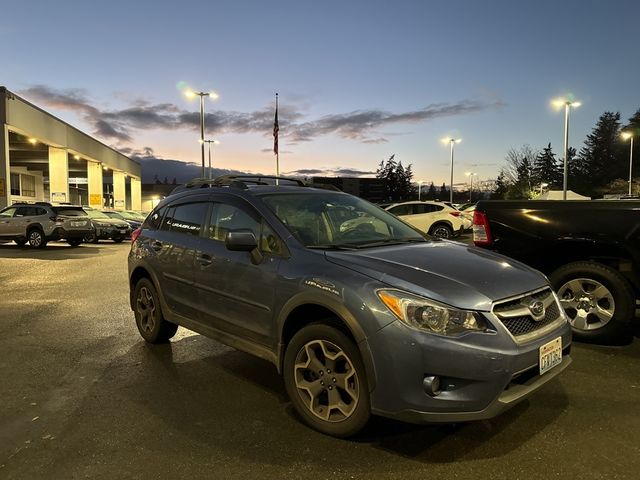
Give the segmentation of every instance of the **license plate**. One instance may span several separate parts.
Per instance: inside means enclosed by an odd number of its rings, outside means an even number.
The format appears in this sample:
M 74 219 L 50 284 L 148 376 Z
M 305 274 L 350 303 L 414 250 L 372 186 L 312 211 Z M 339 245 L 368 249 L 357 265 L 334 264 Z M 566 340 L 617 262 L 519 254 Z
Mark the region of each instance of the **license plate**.
M 71 224 L 72 227 L 78 227 L 85 226 L 86 222 L 82 221 L 72 221 Z
M 122 234 L 126 234 L 126 230 L 124 229 L 122 229 L 118 231 Z
M 539 348 L 539 370 L 541 375 L 558 365 L 562 362 L 562 342 L 561 337 L 559 337 L 544 345 Z

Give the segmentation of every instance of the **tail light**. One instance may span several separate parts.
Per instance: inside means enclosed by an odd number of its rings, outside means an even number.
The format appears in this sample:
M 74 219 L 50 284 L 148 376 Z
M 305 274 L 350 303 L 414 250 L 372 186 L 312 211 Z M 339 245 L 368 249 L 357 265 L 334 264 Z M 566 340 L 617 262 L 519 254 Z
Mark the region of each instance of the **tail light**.
M 54 216 L 49 216 L 50 220 L 51 220 L 57 224 L 61 224 L 64 223 L 64 219 L 60 217 Z
M 450 211 L 449 214 L 455 217 L 459 217 L 461 214 L 461 212 L 456 210 L 457 211 Z
M 493 241 L 491 233 L 487 216 L 484 212 L 482 212 L 475 210 L 473 218 L 473 240 L 475 245 L 480 246 L 486 246 L 491 245 Z
M 142 231 L 142 228 L 138 228 L 134 230 L 131 235 L 131 243 L 133 243 L 137 240 L 140 235 Z

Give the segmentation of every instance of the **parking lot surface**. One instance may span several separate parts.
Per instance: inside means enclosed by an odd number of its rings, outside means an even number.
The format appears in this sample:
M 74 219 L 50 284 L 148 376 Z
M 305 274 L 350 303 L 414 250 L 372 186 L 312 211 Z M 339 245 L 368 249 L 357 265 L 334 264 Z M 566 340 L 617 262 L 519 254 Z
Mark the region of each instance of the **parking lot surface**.
M 640 461 L 640 338 L 620 348 L 574 344 L 572 367 L 532 397 L 497 419 L 466 424 L 417 426 L 376 418 L 355 438 L 341 441 L 312 431 L 297 420 L 285 394 L 283 384 L 272 365 L 181 328 L 170 344 L 149 346 L 138 335 L 128 303 L 127 266 L 128 245 L 107 242 L 73 248 L 52 242 L 46 250 L 21 249 L 13 245 L 0 245 L 0 386 L 0 479 L 139 478 L 314 478 L 341 479 L 376 478 L 421 479 L 428 478 L 591 479 L 638 478 Z

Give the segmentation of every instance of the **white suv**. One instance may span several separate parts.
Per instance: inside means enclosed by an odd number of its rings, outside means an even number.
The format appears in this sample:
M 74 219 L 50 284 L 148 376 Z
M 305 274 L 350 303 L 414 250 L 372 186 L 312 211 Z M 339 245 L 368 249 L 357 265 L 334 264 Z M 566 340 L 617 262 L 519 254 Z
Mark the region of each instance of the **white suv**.
M 387 211 L 399 217 L 404 221 L 425 232 L 433 236 L 443 238 L 449 238 L 459 235 L 465 228 L 465 224 L 464 220 L 461 216 L 461 212 L 440 202 L 415 201 L 392 204 L 386 208 Z

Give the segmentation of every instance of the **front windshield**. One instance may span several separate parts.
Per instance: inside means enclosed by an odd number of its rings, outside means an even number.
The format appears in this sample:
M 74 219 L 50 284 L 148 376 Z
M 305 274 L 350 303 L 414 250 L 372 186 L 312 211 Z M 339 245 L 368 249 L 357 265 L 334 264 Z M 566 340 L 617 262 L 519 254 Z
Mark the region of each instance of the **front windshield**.
M 86 209 L 87 215 L 92 218 L 101 219 L 108 219 L 111 218 L 107 215 L 97 210 L 90 209 Z
M 124 219 L 136 221 L 143 221 L 146 219 L 142 216 L 134 212 L 126 211 L 122 211 L 118 213 L 124 218 Z
M 310 248 L 360 248 L 399 243 L 427 241 L 425 236 L 387 212 L 355 196 L 330 192 L 320 193 L 268 194 L 262 197 L 264 202 L 300 242 Z

